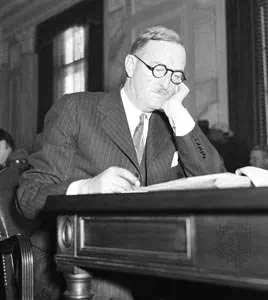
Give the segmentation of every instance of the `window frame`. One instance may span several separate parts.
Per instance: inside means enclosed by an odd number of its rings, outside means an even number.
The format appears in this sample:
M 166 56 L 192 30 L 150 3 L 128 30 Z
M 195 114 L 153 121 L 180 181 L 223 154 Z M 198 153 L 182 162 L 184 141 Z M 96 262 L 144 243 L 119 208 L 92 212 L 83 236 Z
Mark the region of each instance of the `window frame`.
M 89 42 L 89 33 L 88 35 L 89 29 L 89 25 L 87 24 L 85 25 L 79 25 L 79 27 L 83 27 L 84 31 L 84 56 L 78 59 L 79 60 L 74 60 L 69 63 L 63 64 L 65 63 L 59 64 L 54 60 L 58 59 L 56 58 L 57 52 L 56 54 L 57 48 L 56 50 L 57 45 L 55 44 L 60 44 L 60 41 L 56 41 L 59 37 L 60 36 L 55 37 L 55 39 L 53 45 L 53 76 L 54 76 L 53 80 L 54 84 L 53 93 L 53 101 L 55 102 L 61 98 L 56 95 L 60 94 L 59 89 L 55 86 L 57 80 L 61 78 L 60 74 L 70 67 L 73 66 L 75 67 L 84 62 L 84 89 L 79 91 L 86 91 L 88 88 L 88 48 L 90 47 Z M 70 27 L 66 29 L 61 33 L 59 34 L 64 34 L 65 31 L 73 28 L 78 25 L 76 25 Z M 64 92 L 60 95 L 63 96 Z
M 103 91 L 104 87 L 104 22 L 103 18 L 104 12 L 104 0 L 85 0 L 50 18 L 37 26 L 36 33 L 36 52 L 38 56 L 38 102 L 37 125 L 37 133 L 42 132 L 44 125 L 44 120 L 46 114 L 53 104 L 53 94 L 54 90 L 53 81 L 53 40 L 59 33 L 72 26 L 79 25 L 88 26 L 88 43 L 90 43 L 90 48 L 88 45 L 88 53 L 86 90 L 95 91 Z

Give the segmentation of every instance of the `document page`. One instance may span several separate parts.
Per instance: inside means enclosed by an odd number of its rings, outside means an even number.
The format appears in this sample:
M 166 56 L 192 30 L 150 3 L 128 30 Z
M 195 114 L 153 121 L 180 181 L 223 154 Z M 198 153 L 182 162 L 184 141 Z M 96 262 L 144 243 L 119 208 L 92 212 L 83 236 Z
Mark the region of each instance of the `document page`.
M 268 170 L 252 166 L 246 166 L 236 170 L 236 174 L 238 175 L 242 175 L 246 176 L 251 179 L 252 184 L 256 187 L 267 187 L 268 185 Z
M 138 188 L 133 191 L 136 192 L 146 192 L 155 191 L 176 190 L 185 190 L 198 189 L 221 188 L 229 188 L 244 187 L 248 187 L 252 186 L 251 181 L 247 176 L 243 176 L 232 173 L 227 172 L 225 173 L 220 173 L 204 175 L 178 179 L 170 181 Z

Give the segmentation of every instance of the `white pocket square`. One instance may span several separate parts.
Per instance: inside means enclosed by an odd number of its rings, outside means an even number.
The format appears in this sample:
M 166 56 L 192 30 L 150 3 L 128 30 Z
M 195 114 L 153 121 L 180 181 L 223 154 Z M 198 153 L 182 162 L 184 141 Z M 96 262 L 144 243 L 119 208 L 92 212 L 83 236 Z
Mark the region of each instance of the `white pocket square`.
M 173 160 L 172 158 L 171 168 L 177 166 L 178 164 L 178 151 L 176 151 L 175 153 L 174 151 Z

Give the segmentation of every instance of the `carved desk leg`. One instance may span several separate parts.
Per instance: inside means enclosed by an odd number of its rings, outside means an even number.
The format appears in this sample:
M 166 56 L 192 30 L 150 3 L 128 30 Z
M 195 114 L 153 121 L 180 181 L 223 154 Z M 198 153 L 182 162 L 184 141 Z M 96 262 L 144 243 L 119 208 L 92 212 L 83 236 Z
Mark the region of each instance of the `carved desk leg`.
M 90 300 L 93 296 L 91 288 L 91 283 L 92 279 L 90 273 L 83 269 L 73 266 L 67 266 L 61 262 L 59 264 L 62 269 L 67 287 L 64 293 L 64 298 L 70 300 Z M 74 255 L 75 251 L 76 251 L 75 238 L 77 223 L 77 216 L 59 216 L 57 219 L 58 225 L 58 237 L 57 235 L 58 243 L 58 250 L 61 255 Z
M 93 298 L 93 294 L 91 288 L 91 282 L 92 278 L 90 274 L 84 270 L 76 268 L 75 267 L 75 272 L 71 273 L 65 273 L 64 275 L 67 286 L 67 288 L 65 292 L 64 293 L 64 298 L 68 300 L 81 300 L 90 300 Z

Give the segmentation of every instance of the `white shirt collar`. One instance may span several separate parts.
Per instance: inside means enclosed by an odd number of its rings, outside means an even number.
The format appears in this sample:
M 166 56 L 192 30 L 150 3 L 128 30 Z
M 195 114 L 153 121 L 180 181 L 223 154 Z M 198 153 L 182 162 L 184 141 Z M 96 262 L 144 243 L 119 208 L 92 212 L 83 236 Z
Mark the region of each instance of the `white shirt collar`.
M 143 112 L 136 107 L 130 100 L 127 95 L 123 87 L 120 92 L 123 104 L 127 119 L 129 127 L 131 134 L 131 136 L 133 136 L 135 129 L 139 122 L 140 114 L 143 113 Z M 145 140 L 147 136 L 149 119 L 151 115 L 151 113 L 145 113 L 145 125 L 144 134 Z

